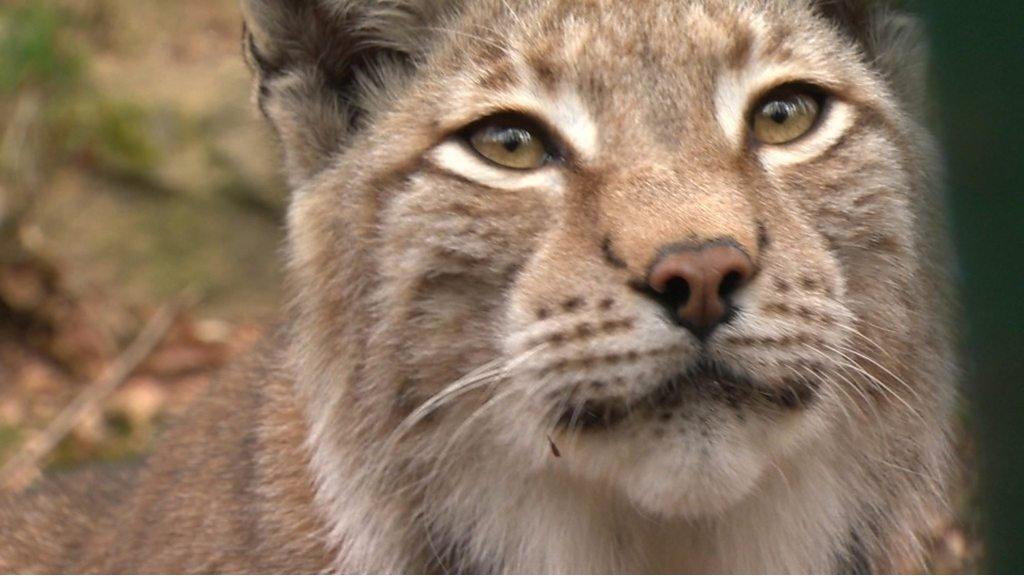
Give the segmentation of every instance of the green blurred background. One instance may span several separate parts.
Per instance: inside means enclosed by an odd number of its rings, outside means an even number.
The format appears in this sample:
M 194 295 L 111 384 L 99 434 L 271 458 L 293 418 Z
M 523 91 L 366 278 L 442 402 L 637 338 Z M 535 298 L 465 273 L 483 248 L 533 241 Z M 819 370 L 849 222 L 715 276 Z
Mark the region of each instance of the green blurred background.
M 995 572 L 1018 573 L 1024 570 L 1024 431 L 1020 418 L 1024 413 L 1024 262 L 1021 230 L 1024 226 L 1024 116 L 1020 110 L 1024 87 L 1024 3 L 1017 0 L 963 2 L 951 0 L 918 2 L 928 20 L 933 44 L 933 78 L 941 109 L 939 128 L 944 140 L 950 177 L 953 228 L 961 261 L 961 288 L 968 377 L 963 394 L 971 406 L 982 477 L 978 490 L 986 532 L 987 568 Z
M 280 304 L 280 247 L 285 199 L 272 138 L 250 105 L 250 84 L 239 50 L 240 20 L 235 0 L 0 0 L 0 464 L 115 358 L 156 307 L 187 292 L 199 295 L 198 303 L 180 316 L 168 338 L 134 375 L 65 439 L 48 463 L 52 468 L 144 454 L 160 421 L 184 407 L 217 370 L 256 341 Z M 974 433 L 962 439 L 963 472 L 958 479 L 954 511 L 934 519 L 929 541 L 931 571 L 1024 570 L 1022 468 L 1023 436 L 1016 417 L 1024 408 L 1023 276 L 1018 238 L 1024 205 L 1019 189 L 1022 169 L 1021 77 L 1024 73 L 1024 2 L 1013 0 L 965 3 L 952 0 L 920 0 L 916 7 L 926 18 L 932 37 L 937 126 L 947 145 L 953 228 L 959 248 L 965 349 L 970 377 L 963 388 Z

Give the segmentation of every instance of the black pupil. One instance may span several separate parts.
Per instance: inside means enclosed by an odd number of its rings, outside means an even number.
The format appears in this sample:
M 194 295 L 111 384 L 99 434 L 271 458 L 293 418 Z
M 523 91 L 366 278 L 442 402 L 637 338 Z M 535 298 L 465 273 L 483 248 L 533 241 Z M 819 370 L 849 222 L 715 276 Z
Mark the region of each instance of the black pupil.
M 780 100 L 776 100 L 767 104 L 764 110 L 764 114 L 777 124 L 783 124 L 791 118 L 795 111 L 796 105 L 792 102 Z
M 523 146 L 529 143 L 532 139 L 530 134 L 527 130 L 520 128 L 504 128 L 498 130 L 494 138 L 510 153 L 514 153 Z

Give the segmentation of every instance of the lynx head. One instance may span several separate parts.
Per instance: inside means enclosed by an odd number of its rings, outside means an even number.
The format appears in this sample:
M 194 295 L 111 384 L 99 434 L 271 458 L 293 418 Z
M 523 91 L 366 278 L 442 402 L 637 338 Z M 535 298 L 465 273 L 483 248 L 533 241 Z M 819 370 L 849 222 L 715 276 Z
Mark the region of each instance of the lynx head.
M 337 471 L 324 463 L 343 457 L 349 474 L 368 479 L 375 468 L 406 473 L 408 493 L 439 495 L 498 473 L 522 479 L 550 476 L 657 517 L 696 519 L 721 514 L 755 494 L 763 479 L 799 460 L 830 463 L 837 477 L 859 478 L 873 458 L 920 472 L 939 467 L 949 377 L 936 260 L 923 207 L 931 204 L 929 139 L 917 128 L 921 58 L 912 21 L 868 2 L 815 0 L 657 2 L 502 0 L 445 3 L 411 0 L 244 0 L 249 58 L 258 79 L 258 102 L 280 137 L 294 194 L 289 218 L 291 278 L 294 288 L 294 348 L 301 392 L 308 405 L 321 492 L 329 493 Z M 375 490 L 393 482 L 374 475 Z

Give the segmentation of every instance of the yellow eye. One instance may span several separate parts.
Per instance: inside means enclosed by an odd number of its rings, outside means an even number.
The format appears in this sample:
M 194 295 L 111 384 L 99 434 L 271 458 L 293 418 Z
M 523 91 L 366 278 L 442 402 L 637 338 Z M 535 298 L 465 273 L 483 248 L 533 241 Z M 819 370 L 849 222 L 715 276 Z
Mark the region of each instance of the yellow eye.
M 474 150 L 488 160 L 503 167 L 519 170 L 529 170 L 543 167 L 551 158 L 547 146 L 537 131 L 524 122 L 516 119 L 505 119 L 498 118 L 485 121 L 472 128 L 468 134 L 468 141 Z
M 808 92 L 790 91 L 775 92 L 764 99 L 755 108 L 752 120 L 752 132 L 757 141 L 767 144 L 776 145 L 789 143 L 808 133 L 814 126 L 821 112 L 821 106 L 818 98 Z

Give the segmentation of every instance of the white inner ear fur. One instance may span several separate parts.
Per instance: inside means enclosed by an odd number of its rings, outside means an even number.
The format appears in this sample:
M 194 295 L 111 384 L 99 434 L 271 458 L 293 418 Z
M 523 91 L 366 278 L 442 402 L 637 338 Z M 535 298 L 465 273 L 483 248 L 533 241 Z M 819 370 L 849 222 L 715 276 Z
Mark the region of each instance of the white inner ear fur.
M 768 65 L 761 66 L 750 65 L 737 70 L 731 70 L 719 76 L 715 95 L 716 117 L 726 136 L 738 152 L 750 145 L 748 136 L 749 132 L 748 115 L 757 98 L 774 88 L 791 82 L 815 80 L 791 66 Z M 789 144 L 777 145 L 762 145 L 757 148 L 757 154 L 762 165 L 770 172 L 782 167 L 800 163 L 813 159 L 833 146 L 853 124 L 856 117 L 853 106 L 840 100 L 832 100 L 822 111 L 823 116 L 810 133 Z

